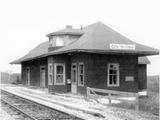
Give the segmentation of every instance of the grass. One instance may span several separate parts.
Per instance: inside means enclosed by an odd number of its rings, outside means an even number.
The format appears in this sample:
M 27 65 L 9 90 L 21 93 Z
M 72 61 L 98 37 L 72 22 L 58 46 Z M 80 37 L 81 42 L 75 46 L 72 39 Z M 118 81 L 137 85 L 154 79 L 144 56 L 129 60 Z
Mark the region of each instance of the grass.
M 148 76 L 147 79 L 147 96 L 140 96 L 139 99 L 139 110 L 142 111 L 151 113 L 155 115 L 159 116 L 159 76 Z M 131 109 L 135 109 L 135 103 L 130 101 L 124 101 L 126 102 L 122 102 L 118 104 L 113 104 L 113 106 L 124 108 Z
M 145 97 L 141 97 L 140 96 L 139 103 L 140 110 L 152 113 L 156 115 L 159 115 L 159 93 L 150 91 L 148 91 L 148 95 Z
M 140 97 L 139 104 L 140 102 L 140 110 L 145 111 L 152 113 L 156 115 L 159 115 L 159 76 L 148 76 L 147 79 L 147 96 L 145 97 Z

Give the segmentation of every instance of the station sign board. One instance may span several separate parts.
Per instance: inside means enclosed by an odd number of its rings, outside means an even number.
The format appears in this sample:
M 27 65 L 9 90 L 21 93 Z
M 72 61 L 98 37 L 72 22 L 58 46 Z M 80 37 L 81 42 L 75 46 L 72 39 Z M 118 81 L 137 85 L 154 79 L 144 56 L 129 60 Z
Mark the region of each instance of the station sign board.
M 121 50 L 135 50 L 135 45 L 133 44 L 110 44 L 110 49 Z

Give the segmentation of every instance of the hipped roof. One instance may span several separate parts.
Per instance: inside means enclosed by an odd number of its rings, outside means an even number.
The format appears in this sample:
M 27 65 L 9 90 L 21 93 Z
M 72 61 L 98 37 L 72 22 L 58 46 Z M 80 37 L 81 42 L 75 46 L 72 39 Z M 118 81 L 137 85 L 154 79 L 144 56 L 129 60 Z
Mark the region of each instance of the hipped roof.
M 78 29 L 68 28 L 67 28 L 54 32 L 47 34 L 48 38 L 49 36 L 58 35 L 82 35 L 83 34 L 82 30 Z
M 62 30 L 49 34 L 48 35 L 48 36 L 53 35 L 60 35 L 66 33 L 70 33 L 74 31 L 74 34 L 78 34 L 82 36 L 77 40 L 68 45 L 50 52 L 48 52 L 48 42 L 41 43 L 41 44 L 29 52 L 28 54 L 21 58 L 15 61 L 11 62 L 11 64 L 18 64 L 22 62 L 34 59 L 51 55 L 67 53 L 72 52 L 88 52 L 95 53 L 114 54 L 131 54 L 140 56 L 153 55 L 159 54 L 159 50 L 146 46 L 136 43 L 130 40 L 112 29 L 100 22 L 99 22 L 92 24 L 83 28 L 81 31 L 76 29 L 66 29 Z M 135 45 L 135 50 L 111 49 L 110 48 L 110 44 L 118 44 Z

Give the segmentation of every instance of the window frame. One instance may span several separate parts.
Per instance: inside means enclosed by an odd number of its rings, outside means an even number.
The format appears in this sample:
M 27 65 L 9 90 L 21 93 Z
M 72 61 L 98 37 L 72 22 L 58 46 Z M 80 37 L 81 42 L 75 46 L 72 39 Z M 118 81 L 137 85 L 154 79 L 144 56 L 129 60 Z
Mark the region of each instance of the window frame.
M 50 63 L 48 65 L 48 85 L 53 85 L 53 65 L 54 64 Z M 50 78 L 50 74 L 51 76 L 51 81 Z M 51 65 L 51 69 L 50 71 L 50 67 Z
M 78 63 L 78 86 L 84 86 L 84 63 L 82 62 L 80 63 Z M 80 65 L 83 65 L 83 84 L 80 83 L 80 74 L 81 76 L 80 71 Z
M 65 69 L 65 63 L 55 63 L 54 66 L 54 85 L 65 85 L 65 76 L 66 78 L 65 74 L 66 76 Z M 57 83 L 56 77 L 57 75 L 57 66 L 63 66 L 63 83 Z
M 108 71 L 107 78 L 107 86 L 110 87 L 119 87 L 120 85 L 120 73 L 119 64 L 117 63 L 109 63 L 108 65 L 108 69 L 107 73 Z M 109 74 L 110 66 L 112 65 L 116 65 L 117 69 L 117 76 L 116 74 L 117 78 L 117 84 L 112 84 L 114 83 L 110 84 L 110 80 L 110 78 L 109 80 L 110 76 L 110 72 Z
M 58 36 L 55 38 L 55 46 L 58 47 L 64 46 L 64 39 Z

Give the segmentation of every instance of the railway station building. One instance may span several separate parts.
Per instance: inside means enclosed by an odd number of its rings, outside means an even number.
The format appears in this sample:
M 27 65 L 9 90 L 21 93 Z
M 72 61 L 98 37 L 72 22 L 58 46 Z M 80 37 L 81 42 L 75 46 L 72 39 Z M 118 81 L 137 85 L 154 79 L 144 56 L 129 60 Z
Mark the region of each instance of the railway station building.
M 87 87 L 103 89 L 130 92 L 137 92 L 147 88 L 147 64 L 150 63 L 146 56 L 155 55 L 159 54 L 159 50 L 132 41 L 104 24 L 100 22 L 95 23 L 79 29 L 74 29 L 71 25 L 67 25 L 64 29 L 51 33 L 47 35 L 48 41 L 42 43 L 32 50 L 27 54 L 23 57 L 10 63 L 12 64 L 21 64 L 22 68 L 21 72 L 21 76 L 23 84 L 27 86 L 36 86 L 44 88 L 48 88 L 49 92 L 52 93 L 57 92 L 61 93 L 65 93 L 70 92 L 76 94 L 86 94 L 86 89 Z

